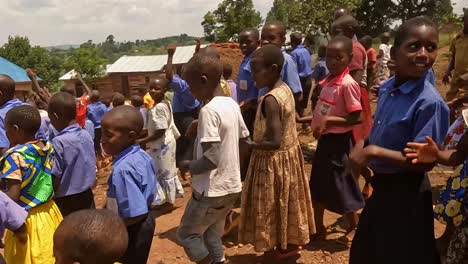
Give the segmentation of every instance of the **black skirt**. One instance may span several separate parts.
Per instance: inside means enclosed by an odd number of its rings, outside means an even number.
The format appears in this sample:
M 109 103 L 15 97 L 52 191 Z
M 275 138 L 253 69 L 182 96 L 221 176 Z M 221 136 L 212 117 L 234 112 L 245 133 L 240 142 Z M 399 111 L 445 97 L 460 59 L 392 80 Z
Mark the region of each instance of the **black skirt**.
M 377 174 L 372 179 L 373 193 L 367 202 L 361 215 L 359 225 L 351 247 L 350 264 L 371 264 L 378 263 L 384 264 L 397 263 L 402 264 L 411 263 L 438 264 L 440 260 L 435 243 L 432 204 L 432 195 L 428 177 L 424 174 L 407 172 L 399 174 Z
M 339 214 L 343 214 L 356 211 L 364 207 L 364 200 L 360 189 L 356 179 L 349 174 L 345 174 L 346 163 L 348 159 L 350 151 L 353 145 L 353 135 L 351 131 L 343 134 L 328 134 L 322 135 L 318 143 L 317 149 L 312 168 L 310 183 L 310 188 L 313 201 L 322 203 L 328 210 Z

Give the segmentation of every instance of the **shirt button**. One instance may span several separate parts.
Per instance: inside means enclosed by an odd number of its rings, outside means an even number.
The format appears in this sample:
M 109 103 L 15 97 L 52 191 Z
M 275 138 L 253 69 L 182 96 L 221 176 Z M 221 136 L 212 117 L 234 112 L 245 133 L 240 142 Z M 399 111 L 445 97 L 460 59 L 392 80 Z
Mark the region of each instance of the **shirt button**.
M 377 124 L 380 125 L 381 123 L 380 119 L 378 122 L 377 120 Z
M 393 97 L 395 94 L 393 93 L 389 94 Z

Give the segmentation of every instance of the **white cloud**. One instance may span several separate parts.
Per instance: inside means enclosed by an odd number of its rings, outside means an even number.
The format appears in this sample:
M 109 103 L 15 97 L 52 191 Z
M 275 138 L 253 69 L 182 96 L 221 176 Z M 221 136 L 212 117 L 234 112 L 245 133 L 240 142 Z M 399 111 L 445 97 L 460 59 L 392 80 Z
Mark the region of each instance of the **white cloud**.
M 95 41 L 103 41 L 109 34 L 113 34 L 118 41 L 154 38 L 185 33 L 196 36 L 202 36 L 203 32 L 201 25 L 202 17 L 207 11 L 215 9 L 221 0 L 0 0 L 0 43 L 4 43 L 9 35 L 17 35 L 28 36 L 33 44 L 46 45 L 69 44 L 78 44 L 91 39 Z M 273 0 L 253 0 L 256 8 L 265 16 L 272 4 Z M 461 13 L 462 2 L 467 0 L 452 0 L 457 3 L 454 9 Z

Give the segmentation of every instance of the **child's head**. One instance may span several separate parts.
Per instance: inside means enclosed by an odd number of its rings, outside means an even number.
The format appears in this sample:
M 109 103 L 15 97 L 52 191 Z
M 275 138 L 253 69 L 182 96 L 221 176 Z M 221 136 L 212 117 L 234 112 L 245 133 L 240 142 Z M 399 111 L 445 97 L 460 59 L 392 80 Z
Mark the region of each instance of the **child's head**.
M 102 99 L 101 98 L 101 102 L 107 107 L 108 107 L 111 105 L 112 99 L 110 97 L 106 97 Z
M 426 17 L 415 17 L 404 22 L 398 29 L 395 36 L 394 45 L 395 67 L 395 74 L 398 80 L 404 81 L 411 79 L 420 79 L 433 65 L 437 56 L 438 46 L 438 30 L 436 25 L 433 21 Z
M 322 44 L 318 47 L 318 57 L 320 58 L 324 58 L 326 56 L 326 52 L 327 46 L 328 45 Z
M 165 76 L 160 75 L 162 76 L 158 76 L 151 81 L 150 84 L 150 90 L 149 92 L 153 100 L 157 103 L 161 102 L 165 97 L 165 92 L 167 91 L 169 82 L 168 81 L 165 77 Z
M 65 217 L 58 227 L 54 234 L 54 254 L 57 264 L 112 264 L 119 261 L 127 249 L 128 243 L 128 234 L 125 225 L 119 216 L 109 210 L 102 209 L 98 210 L 83 210 L 75 212 Z
M 61 88 L 60 92 L 63 92 L 68 93 L 75 97 L 77 96 L 75 87 L 74 87 L 71 85 L 66 85 Z
M 100 98 L 100 92 L 97 90 L 93 90 L 91 93 L 90 97 L 90 101 L 94 103 L 97 102 L 99 102 Z
M 280 77 L 281 72 L 284 62 L 284 57 L 280 48 L 274 45 L 266 45 L 259 49 L 254 52 L 252 59 L 250 62 L 253 78 L 255 82 L 257 87 L 273 87 Z
M 343 16 L 348 15 L 350 15 L 350 13 L 347 9 L 343 8 L 339 8 L 335 10 L 334 16 L 334 20 L 336 20 Z
M 123 105 L 114 108 L 105 114 L 101 122 L 102 132 L 102 136 L 101 140 L 102 146 L 105 152 L 110 155 L 115 156 L 119 154 L 124 150 L 135 143 L 139 136 L 143 127 L 143 118 L 140 112 L 135 107 Z
M 185 79 L 189 85 L 191 92 L 195 98 L 201 101 L 210 100 L 214 95 L 215 90 L 219 84 L 221 78 L 222 72 L 222 66 L 221 62 L 217 59 L 211 56 L 207 56 L 203 54 L 197 54 L 192 57 L 190 61 L 185 65 L 183 73 L 183 79 Z
M 367 50 L 371 48 L 372 47 L 372 43 L 373 39 L 371 36 L 367 35 L 365 36 L 363 36 L 359 41 L 363 47 Z
M 123 94 L 116 92 L 113 97 L 112 100 L 112 106 L 115 107 L 121 106 L 125 104 L 125 96 Z
M 5 119 L 5 123 L 6 135 L 12 146 L 20 144 L 24 144 L 31 141 L 35 139 L 35 135 L 39 129 L 41 124 L 41 118 L 38 110 L 32 106 L 28 105 L 21 105 L 13 108 L 7 113 Z
M 359 24 L 358 22 L 353 16 L 349 15 L 345 15 L 340 17 L 332 23 L 331 29 L 331 33 L 332 37 L 339 36 L 337 35 L 342 35 L 352 39 L 357 32 L 359 28 Z
M 143 97 L 148 93 L 148 89 L 146 87 L 142 86 L 140 88 L 139 86 L 136 90 L 138 95 L 141 95 L 139 96 Z
M 144 103 L 143 99 L 144 98 L 139 95 L 134 95 L 130 98 L 131 102 L 131 105 L 138 108 L 142 107 Z
M 225 80 L 227 80 L 231 79 L 232 74 L 233 70 L 233 68 L 231 64 L 225 63 L 223 65 L 223 76 Z
M 249 29 L 242 31 L 239 35 L 239 40 L 240 48 L 243 54 L 247 56 L 254 52 L 258 47 L 260 45 L 260 41 L 259 32 L 257 29 Z
M 15 94 L 15 81 L 9 76 L 4 74 L 0 74 L 0 106 L 13 99 Z
M 302 44 L 302 40 L 303 38 L 301 33 L 295 32 L 297 33 L 292 33 L 290 36 L 291 44 L 292 48 L 296 48 L 298 46 Z
M 343 36 L 336 36 L 329 42 L 327 47 L 326 54 L 326 64 L 331 76 L 336 76 L 342 73 L 348 66 L 352 59 L 353 55 L 353 50 L 352 41 L 350 38 Z
M 219 51 L 214 47 L 208 46 L 208 47 L 201 49 L 200 53 L 201 55 L 211 57 L 219 60 L 221 57 Z
M 284 45 L 286 39 L 285 34 L 286 36 L 286 28 L 284 24 L 282 22 L 278 21 L 274 21 L 272 22 L 267 22 L 262 29 L 261 34 L 261 45 L 264 46 L 270 44 L 274 45 L 280 48 Z
M 389 44 L 391 38 L 391 34 L 389 32 L 385 32 L 381 34 L 380 39 L 382 44 Z
M 50 99 L 49 104 L 48 113 L 51 123 L 54 127 L 56 129 L 60 132 L 65 128 L 70 125 L 71 122 L 76 119 L 76 106 L 75 97 L 74 97 L 68 93 L 60 92 L 53 95 Z

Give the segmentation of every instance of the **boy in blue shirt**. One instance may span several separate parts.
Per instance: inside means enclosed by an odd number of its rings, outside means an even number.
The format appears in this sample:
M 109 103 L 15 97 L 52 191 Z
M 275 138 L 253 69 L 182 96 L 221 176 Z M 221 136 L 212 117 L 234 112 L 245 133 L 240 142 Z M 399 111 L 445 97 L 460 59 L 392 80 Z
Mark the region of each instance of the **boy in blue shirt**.
M 52 124 L 58 133 L 52 140 L 52 144 L 56 152 L 56 157 L 52 169 L 52 173 L 54 177 L 55 195 L 54 199 L 61 212 L 64 217 L 73 212 L 84 209 L 95 209 L 94 198 L 92 188 L 96 181 L 96 169 L 95 171 L 96 159 L 92 138 L 86 130 L 82 129 L 80 125 L 76 123 L 76 102 L 74 97 L 68 93 L 60 92 L 52 96 L 49 103 L 48 113 Z
M 291 43 L 293 49 L 291 53 L 291 57 L 293 58 L 296 63 L 301 85 L 303 91 L 302 98 L 299 108 L 299 113 L 303 116 L 304 110 L 308 107 L 309 96 L 312 84 L 311 81 L 312 70 L 311 67 L 311 55 L 309 51 L 302 43 L 302 33 L 294 33 L 290 35 Z
M 250 67 L 250 62 L 253 52 L 260 46 L 260 40 L 259 31 L 256 29 L 246 29 L 239 34 L 239 39 L 241 52 L 244 54 L 244 58 L 240 66 L 237 81 L 237 98 L 241 108 L 243 117 L 251 135 L 253 134 L 253 126 L 257 109 L 257 101 L 259 90 L 252 78 L 252 73 Z
M 143 119 L 139 111 L 131 106 L 119 106 L 106 113 L 102 121 L 102 146 L 105 153 L 114 156 L 113 165 L 113 169 L 108 181 L 107 204 L 107 208 L 117 212 L 124 221 L 126 225 L 129 238 L 128 248 L 121 262 L 125 264 L 146 264 L 149 255 L 155 228 L 155 222 L 149 210 L 150 207 L 155 198 L 156 192 L 156 170 L 152 159 L 136 142 L 143 128 Z
M 318 99 L 319 96 L 322 88 L 320 85 L 320 81 L 321 81 L 326 78 L 329 74 L 328 67 L 327 69 L 326 62 L 326 46 L 324 45 L 320 45 L 318 49 L 318 61 L 315 66 L 312 73 L 312 78 L 314 81 L 315 85 L 311 98 L 312 106 L 312 110 L 314 110 L 316 105 L 317 105 Z
M 87 107 L 87 118 L 93 122 L 94 126 L 94 146 L 96 153 L 100 154 L 101 125 L 101 120 L 106 112 L 107 112 L 107 107 L 103 103 L 99 101 L 100 99 L 100 94 L 98 90 L 93 90 L 91 94 L 90 100 L 91 102 Z

